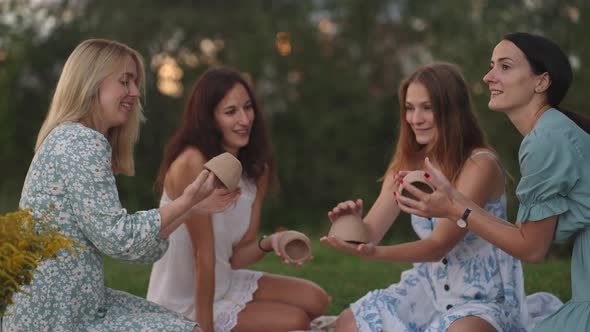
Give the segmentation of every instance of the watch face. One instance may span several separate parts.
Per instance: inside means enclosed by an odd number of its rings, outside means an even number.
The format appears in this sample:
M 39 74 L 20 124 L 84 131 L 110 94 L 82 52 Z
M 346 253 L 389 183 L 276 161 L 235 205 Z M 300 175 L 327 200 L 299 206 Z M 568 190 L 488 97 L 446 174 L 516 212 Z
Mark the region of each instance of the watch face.
M 461 228 L 466 228 L 467 224 L 465 220 L 461 219 L 457 220 L 457 225 Z

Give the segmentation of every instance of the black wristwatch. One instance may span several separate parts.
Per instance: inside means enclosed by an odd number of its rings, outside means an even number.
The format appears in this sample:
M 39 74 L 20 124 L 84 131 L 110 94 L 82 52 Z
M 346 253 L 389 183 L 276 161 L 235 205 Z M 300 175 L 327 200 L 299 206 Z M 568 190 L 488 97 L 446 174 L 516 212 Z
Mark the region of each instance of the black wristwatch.
M 466 228 L 467 226 L 467 220 L 472 210 L 468 208 L 466 208 L 461 218 L 456 221 L 458 227 L 462 228 Z
M 259 239 L 258 244 L 258 248 L 262 251 L 266 253 L 272 252 L 273 251 L 272 247 L 270 250 L 264 249 L 261 245 L 262 240 L 263 240 L 269 236 L 264 235 Z

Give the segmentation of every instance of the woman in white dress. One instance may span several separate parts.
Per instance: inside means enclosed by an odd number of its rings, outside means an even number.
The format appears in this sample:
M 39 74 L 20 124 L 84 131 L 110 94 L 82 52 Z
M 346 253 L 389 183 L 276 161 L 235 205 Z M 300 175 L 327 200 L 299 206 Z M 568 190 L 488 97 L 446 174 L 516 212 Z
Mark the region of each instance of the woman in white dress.
M 199 322 L 205 331 L 285 331 L 309 329 L 310 321 L 325 312 L 330 299 L 323 289 L 311 281 L 243 269 L 273 251 L 278 255 L 278 232 L 257 241 L 262 203 L 267 190 L 275 178 L 275 166 L 262 115 L 251 87 L 238 72 L 227 68 L 213 68 L 203 73 L 192 89 L 186 104 L 181 125 L 166 147 L 157 182 L 162 191 L 161 206 L 177 197 L 202 169 L 206 161 L 223 152 L 230 152 L 242 162 L 244 172 L 240 181 L 241 195 L 234 207 L 222 213 L 198 216 L 199 222 L 186 223 L 171 235 L 169 251 L 153 266 L 147 298 Z
M 420 240 L 395 245 L 377 246 L 400 212 L 395 195 L 404 170 L 420 169 L 426 156 L 435 161 L 460 192 L 494 215 L 506 216 L 505 174 L 495 153 L 486 142 L 472 108 L 468 87 L 458 68 L 453 64 L 439 63 L 418 68 L 400 87 L 400 135 L 395 154 L 386 172 L 380 195 L 364 219 L 372 239 L 368 244 L 352 245 L 332 236 L 321 238 L 323 242 L 343 251 L 369 260 L 414 263 L 414 267 L 402 273 L 400 282 L 387 288 L 370 292 L 343 312 L 337 320 L 336 331 L 525 331 L 531 326 L 524 290 L 521 262 L 476 235 L 457 226 L 454 221 L 442 218 L 428 219 L 412 215 L 412 225 Z M 334 222 L 338 216 L 349 213 L 362 215 L 362 200 L 341 202 L 327 214 Z M 554 296 L 538 296 L 542 304 L 561 304 Z
M 80 43 L 69 56 L 62 70 L 45 120 L 38 134 L 35 154 L 25 179 L 19 205 L 21 209 L 30 208 L 37 218 L 49 210 L 59 231 L 83 245 L 74 252 L 61 249 L 55 259 L 46 260 L 35 269 L 33 281 L 14 296 L 14 305 L 9 306 L 0 331 L 39 332 L 57 331 L 68 332 L 88 331 L 99 332 L 141 332 L 148 331 L 177 332 L 202 331 L 194 320 L 189 320 L 175 312 L 125 292 L 105 287 L 103 263 L 103 254 L 125 262 L 150 263 L 161 257 L 167 249 L 169 235 L 193 215 L 221 211 L 231 205 L 237 197 L 236 193 L 221 195 L 213 193 L 215 178 L 211 172 L 204 171 L 183 191 L 178 192 L 177 199 L 164 207 L 128 213 L 119 200 L 115 174 L 133 175 L 135 171 L 133 153 L 143 115 L 140 97 L 144 90 L 145 74 L 143 58 L 137 51 L 124 44 L 112 40 L 90 39 Z

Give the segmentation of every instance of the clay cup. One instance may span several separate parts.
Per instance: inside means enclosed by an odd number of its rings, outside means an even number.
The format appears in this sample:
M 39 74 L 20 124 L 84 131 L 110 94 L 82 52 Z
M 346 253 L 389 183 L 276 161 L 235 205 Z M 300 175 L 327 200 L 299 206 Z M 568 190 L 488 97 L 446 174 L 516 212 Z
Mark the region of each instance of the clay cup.
M 355 244 L 368 243 L 370 239 L 369 238 L 369 234 L 364 223 L 360 217 L 356 215 L 352 214 L 346 214 L 339 217 L 333 222 L 329 232 L 327 236 L 335 236 L 347 242 Z
M 404 190 L 404 184 L 410 183 L 411 184 L 422 191 L 429 194 L 435 192 L 435 187 L 427 180 L 425 176 L 424 177 L 425 172 L 420 170 L 416 170 L 409 173 L 403 178 L 403 183 L 400 184 L 398 192 L 403 196 L 416 200 L 418 199 L 406 190 Z
M 308 237 L 304 234 L 298 231 L 289 230 L 280 233 L 279 244 L 279 250 L 283 256 L 285 258 L 291 262 L 294 263 L 304 262 L 306 260 L 310 257 L 312 253 L 311 246 L 311 242 Z
M 231 153 L 225 152 L 213 158 L 206 163 L 205 163 L 204 167 L 214 173 L 215 175 L 226 188 L 230 191 L 234 191 L 238 186 L 242 172 L 242 166 L 239 160 L 232 155 Z

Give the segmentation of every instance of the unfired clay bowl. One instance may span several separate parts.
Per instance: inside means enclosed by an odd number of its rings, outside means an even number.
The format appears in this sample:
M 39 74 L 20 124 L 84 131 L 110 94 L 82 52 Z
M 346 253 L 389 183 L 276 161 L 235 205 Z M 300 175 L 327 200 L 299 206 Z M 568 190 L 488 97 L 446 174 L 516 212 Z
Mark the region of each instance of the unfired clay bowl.
M 236 189 L 239 183 L 242 172 L 242 166 L 239 160 L 232 155 L 231 153 L 225 152 L 213 158 L 206 163 L 204 167 L 214 173 L 221 182 L 228 190 L 233 191 Z
M 310 257 L 312 253 L 311 246 L 311 242 L 305 234 L 292 230 L 281 232 L 279 240 L 279 251 L 282 253 L 283 257 L 294 263 L 304 262 L 306 260 Z
M 345 214 L 336 219 L 332 224 L 328 236 L 335 236 L 347 242 L 355 244 L 365 243 L 369 243 L 369 234 L 364 223 L 361 218 L 356 215 L 352 214 Z
M 404 184 L 410 183 L 411 184 L 422 191 L 428 193 L 432 193 L 435 191 L 435 187 L 424 177 L 425 172 L 420 170 L 416 170 L 409 173 L 403 178 L 403 183 L 400 184 L 398 192 L 403 196 L 413 199 L 417 200 L 417 198 L 406 190 L 404 190 Z

